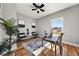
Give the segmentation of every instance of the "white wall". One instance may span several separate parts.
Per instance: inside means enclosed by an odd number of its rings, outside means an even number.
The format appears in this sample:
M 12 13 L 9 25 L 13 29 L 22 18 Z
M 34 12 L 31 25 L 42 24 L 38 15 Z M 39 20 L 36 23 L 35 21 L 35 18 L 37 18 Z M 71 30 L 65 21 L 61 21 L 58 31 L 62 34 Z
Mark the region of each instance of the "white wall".
M 33 29 L 31 25 L 33 24 L 31 23 L 36 21 L 35 20 L 30 18 L 31 17 L 28 17 L 20 13 L 18 13 L 17 16 L 18 20 L 24 20 L 25 22 L 25 29 L 20 29 L 21 32 L 27 32 L 27 28 L 28 28 L 30 33 L 33 31 L 37 30 L 35 29 Z
M 0 8 L 0 17 L 2 17 L 2 10 Z
M 2 28 L 0 26 L 0 43 L 2 40 Z M 0 2 L 0 17 L 2 17 L 2 4 Z
M 17 10 L 16 9 L 16 4 L 14 3 L 1 3 L 1 5 L 0 16 L 6 20 L 8 19 L 15 18 L 16 19 L 17 18 L 16 15 Z M 1 34 L 0 35 L 0 41 L 4 40 L 2 39 L 8 37 L 7 34 L 6 36 L 4 30 L 0 29 Z
M 5 19 L 16 18 L 16 13 L 17 9 L 16 6 L 17 8 L 16 3 L 3 3 L 2 6 L 2 17 Z
M 35 20 L 31 19 L 31 18 L 21 14 L 17 14 L 17 7 L 16 3 L 2 3 L 2 10 L 0 10 L 0 16 L 6 20 L 8 19 L 15 18 L 16 20 L 20 19 L 25 21 L 25 27 L 26 29 L 23 30 L 22 28 L 21 31 L 25 31 L 26 32 L 27 27 L 28 28 L 30 32 L 31 34 L 31 32 L 36 30 L 37 29 L 33 29 L 31 26 L 32 22 L 35 22 Z M 4 30 L 0 29 L 1 32 L 0 37 L 0 43 L 3 39 L 4 38 L 8 37 L 7 35 L 6 37 Z
M 64 19 L 64 36 L 63 41 L 66 42 L 75 44 L 79 44 L 79 5 L 75 6 L 74 6 L 70 8 L 60 11 L 50 15 L 44 17 L 39 19 L 38 18 L 36 22 L 37 24 L 38 29 L 37 27 L 37 29 L 40 34 L 41 34 L 45 31 L 50 32 L 51 28 L 51 22 L 50 24 L 51 19 L 63 17 Z
M 2 17 L 2 4 L 0 2 L 0 17 Z

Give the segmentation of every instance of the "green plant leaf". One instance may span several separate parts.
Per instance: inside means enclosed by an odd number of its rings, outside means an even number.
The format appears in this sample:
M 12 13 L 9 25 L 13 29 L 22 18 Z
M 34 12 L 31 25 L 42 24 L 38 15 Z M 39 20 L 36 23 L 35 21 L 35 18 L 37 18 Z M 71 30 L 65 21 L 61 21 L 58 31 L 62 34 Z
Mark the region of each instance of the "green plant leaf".
M 3 23 L 2 24 L 5 29 L 7 35 L 12 35 L 17 33 L 18 31 L 17 27 L 15 26 L 14 25 L 13 19 L 4 20 L 3 18 L 0 18 L 1 21 L 2 19 Z

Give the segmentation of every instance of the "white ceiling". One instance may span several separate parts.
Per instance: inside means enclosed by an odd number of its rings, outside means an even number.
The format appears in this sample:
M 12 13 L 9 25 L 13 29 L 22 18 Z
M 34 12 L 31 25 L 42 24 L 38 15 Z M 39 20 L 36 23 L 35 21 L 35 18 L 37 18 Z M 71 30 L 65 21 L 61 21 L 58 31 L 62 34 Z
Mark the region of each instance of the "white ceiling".
M 74 5 L 76 5 L 76 3 L 44 3 L 45 6 L 42 8 L 46 11 L 44 12 L 39 11 L 41 12 L 38 14 L 37 11 L 32 11 L 32 8 L 36 8 L 31 4 L 33 3 L 18 3 L 17 6 L 17 12 L 32 18 L 35 19 L 41 18 L 42 17 L 56 12 L 64 9 L 70 7 Z M 38 3 L 36 4 L 40 4 L 42 3 Z

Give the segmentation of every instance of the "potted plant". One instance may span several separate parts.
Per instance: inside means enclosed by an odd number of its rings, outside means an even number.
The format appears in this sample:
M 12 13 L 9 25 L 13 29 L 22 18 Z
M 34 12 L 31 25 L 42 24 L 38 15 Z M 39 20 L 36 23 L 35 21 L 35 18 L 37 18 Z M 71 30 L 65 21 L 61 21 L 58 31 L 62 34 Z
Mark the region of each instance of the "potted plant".
M 13 19 L 4 20 L 3 18 L 0 18 L 0 21 L 1 27 L 4 31 L 5 30 L 6 33 L 9 37 L 9 47 L 8 45 L 9 49 L 9 52 L 11 52 L 11 45 L 12 35 L 15 34 L 15 36 L 18 32 L 18 29 L 17 28 L 14 24 L 14 23 Z

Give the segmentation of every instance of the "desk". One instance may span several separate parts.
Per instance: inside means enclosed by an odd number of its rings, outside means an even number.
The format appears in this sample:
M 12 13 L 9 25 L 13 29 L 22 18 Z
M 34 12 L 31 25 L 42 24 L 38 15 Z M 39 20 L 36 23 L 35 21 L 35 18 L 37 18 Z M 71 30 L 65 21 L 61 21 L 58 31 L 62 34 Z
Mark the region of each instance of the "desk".
M 51 43 L 51 51 L 52 49 L 52 43 L 55 44 L 55 56 L 56 54 L 56 43 L 58 39 L 58 37 L 46 37 L 48 38 L 43 38 L 42 41 L 42 49 L 43 47 L 43 41 L 46 41 Z
M 62 56 L 62 39 L 63 33 L 61 33 L 61 35 L 57 37 L 46 37 L 42 38 L 42 47 L 43 49 L 43 41 L 46 41 L 51 43 L 51 51 L 52 49 L 52 44 L 55 44 L 55 56 L 56 54 L 56 45 L 58 45 L 60 49 L 60 53 Z M 42 50 L 42 51 L 43 51 L 44 50 Z

